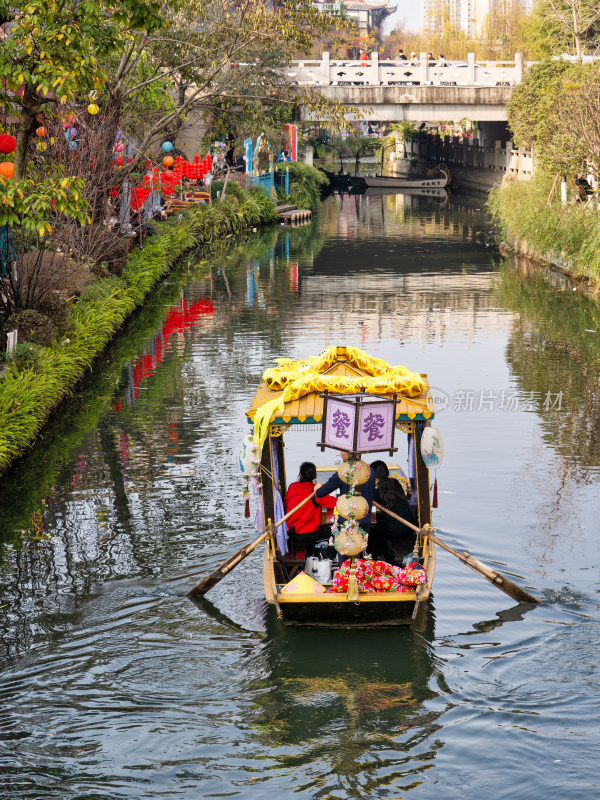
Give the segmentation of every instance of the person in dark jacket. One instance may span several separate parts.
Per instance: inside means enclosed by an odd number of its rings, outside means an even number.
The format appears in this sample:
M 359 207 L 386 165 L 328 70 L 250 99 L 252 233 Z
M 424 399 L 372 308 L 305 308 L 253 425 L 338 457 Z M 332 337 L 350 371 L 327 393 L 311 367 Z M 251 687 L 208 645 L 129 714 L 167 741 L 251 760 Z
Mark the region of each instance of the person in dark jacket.
M 356 487 L 356 493 L 361 495 L 368 502 L 368 512 L 363 518 L 357 521 L 359 525 L 365 532 L 369 532 L 371 521 L 371 510 L 373 501 L 375 486 L 375 474 L 372 468 L 369 466 L 370 474 L 369 479 L 364 483 Z M 317 498 L 321 498 L 338 490 L 344 495 L 350 490 L 351 486 L 342 480 L 336 471 L 324 484 L 317 484 L 317 489 L 316 494 Z M 347 461 L 350 455 L 346 452 L 341 452 L 342 461 Z M 340 515 L 339 519 L 340 523 L 346 522 Z
M 376 523 L 369 534 L 368 549 L 373 558 L 381 558 L 393 560 L 393 549 L 395 544 L 401 545 L 402 550 L 408 553 L 413 548 L 415 540 L 415 533 L 407 526 L 387 514 L 383 511 L 377 510 Z M 417 524 L 415 511 L 410 505 L 402 487 L 397 479 L 388 477 L 379 479 L 379 484 L 375 494 L 375 501 L 412 524 Z

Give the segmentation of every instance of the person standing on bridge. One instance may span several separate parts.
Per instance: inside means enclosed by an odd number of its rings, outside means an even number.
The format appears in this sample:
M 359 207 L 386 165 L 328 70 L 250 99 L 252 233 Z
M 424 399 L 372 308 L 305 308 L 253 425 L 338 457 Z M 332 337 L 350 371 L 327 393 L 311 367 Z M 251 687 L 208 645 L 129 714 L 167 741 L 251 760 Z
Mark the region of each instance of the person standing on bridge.
M 362 66 L 366 66 L 368 62 L 368 56 L 366 52 L 367 51 L 361 50 L 360 53 L 360 65 Z

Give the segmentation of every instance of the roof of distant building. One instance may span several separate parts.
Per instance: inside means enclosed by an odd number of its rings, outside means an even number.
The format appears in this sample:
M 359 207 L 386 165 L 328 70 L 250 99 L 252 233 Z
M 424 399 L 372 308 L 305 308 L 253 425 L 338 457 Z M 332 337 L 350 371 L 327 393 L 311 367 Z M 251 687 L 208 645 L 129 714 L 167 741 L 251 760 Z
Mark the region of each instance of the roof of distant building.
M 386 13 L 393 13 L 397 8 L 397 0 L 342 0 L 342 3 L 347 10 L 353 10 L 376 11 L 385 10 Z M 317 2 L 326 3 L 328 0 L 317 0 Z

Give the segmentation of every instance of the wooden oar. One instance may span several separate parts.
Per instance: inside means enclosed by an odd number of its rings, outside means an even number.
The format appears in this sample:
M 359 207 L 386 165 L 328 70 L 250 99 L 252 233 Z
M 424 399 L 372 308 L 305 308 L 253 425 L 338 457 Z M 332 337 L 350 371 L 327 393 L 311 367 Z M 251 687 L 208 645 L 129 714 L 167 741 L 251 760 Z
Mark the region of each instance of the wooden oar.
M 383 506 L 376 502 L 375 506 L 382 511 L 417 532 L 427 536 L 431 541 L 456 557 L 499 589 L 519 602 L 539 604 L 539 600 L 516 584 L 467 552 L 460 553 L 443 542 L 429 529 L 421 529 Z
M 186 596 L 189 597 L 202 596 L 217 584 L 263 541 L 270 535 L 271 529 L 275 529 L 279 526 L 315 496 L 315 490 L 310 495 L 303 499 L 299 504 L 273 525 L 272 526 L 269 520 L 265 532 L 251 543 L 245 545 L 228 559 L 218 568 L 189 591 Z

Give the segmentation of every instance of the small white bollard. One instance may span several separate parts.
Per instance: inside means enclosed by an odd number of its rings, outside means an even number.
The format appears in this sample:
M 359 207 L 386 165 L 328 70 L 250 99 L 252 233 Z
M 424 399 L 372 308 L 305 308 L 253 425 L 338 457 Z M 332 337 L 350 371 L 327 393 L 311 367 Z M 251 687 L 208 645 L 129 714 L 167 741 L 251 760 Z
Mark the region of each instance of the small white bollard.
M 10 355 L 14 352 L 17 346 L 18 334 L 18 330 L 16 329 L 7 333 L 7 354 Z

